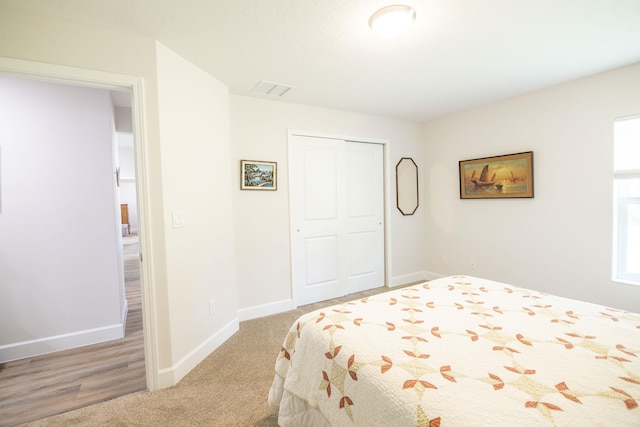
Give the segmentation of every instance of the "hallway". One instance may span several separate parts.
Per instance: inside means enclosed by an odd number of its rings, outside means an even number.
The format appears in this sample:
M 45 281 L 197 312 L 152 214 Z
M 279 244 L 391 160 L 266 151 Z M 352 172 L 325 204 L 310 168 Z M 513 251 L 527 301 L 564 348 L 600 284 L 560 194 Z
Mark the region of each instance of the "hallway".
M 125 275 L 125 290 L 128 303 L 128 310 L 125 337 L 118 340 L 77 348 L 0 364 L 0 426 L 6 427 L 13 426 L 115 398 L 130 393 L 146 389 L 140 279 L 138 256 L 138 236 L 128 236 L 123 239 L 123 256 Z

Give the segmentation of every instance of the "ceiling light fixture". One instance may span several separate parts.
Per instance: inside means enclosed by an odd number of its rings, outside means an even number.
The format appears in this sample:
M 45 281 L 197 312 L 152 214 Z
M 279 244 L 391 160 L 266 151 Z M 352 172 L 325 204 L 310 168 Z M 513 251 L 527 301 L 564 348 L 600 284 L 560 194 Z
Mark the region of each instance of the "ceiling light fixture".
M 393 37 L 398 35 L 405 31 L 413 22 L 415 20 L 416 14 L 415 10 L 411 7 L 406 5 L 391 5 L 378 10 L 369 18 L 369 25 L 375 33 L 383 37 Z

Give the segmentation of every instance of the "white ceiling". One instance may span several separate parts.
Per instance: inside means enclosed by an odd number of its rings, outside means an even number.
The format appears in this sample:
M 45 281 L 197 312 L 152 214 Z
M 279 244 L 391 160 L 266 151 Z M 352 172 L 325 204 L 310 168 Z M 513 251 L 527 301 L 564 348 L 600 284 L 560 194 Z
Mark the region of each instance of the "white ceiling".
M 398 0 L 29 0 L 0 0 L 2 6 L 154 38 L 224 82 L 234 94 L 265 97 L 251 92 L 261 79 L 293 86 L 280 100 L 377 115 L 422 121 L 537 89 L 640 61 L 640 0 L 406 0 L 417 12 L 416 22 L 409 31 L 395 39 L 381 39 L 368 28 L 368 18 L 375 10 Z

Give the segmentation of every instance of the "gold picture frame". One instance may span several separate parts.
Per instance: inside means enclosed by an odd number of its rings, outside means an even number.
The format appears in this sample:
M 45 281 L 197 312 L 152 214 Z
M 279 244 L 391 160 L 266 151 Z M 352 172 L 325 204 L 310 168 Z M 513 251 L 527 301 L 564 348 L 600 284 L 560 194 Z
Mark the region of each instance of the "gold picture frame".
M 459 162 L 460 193 L 460 199 L 485 199 L 508 198 L 534 198 L 533 167 L 533 151 L 512 154 L 466 160 Z

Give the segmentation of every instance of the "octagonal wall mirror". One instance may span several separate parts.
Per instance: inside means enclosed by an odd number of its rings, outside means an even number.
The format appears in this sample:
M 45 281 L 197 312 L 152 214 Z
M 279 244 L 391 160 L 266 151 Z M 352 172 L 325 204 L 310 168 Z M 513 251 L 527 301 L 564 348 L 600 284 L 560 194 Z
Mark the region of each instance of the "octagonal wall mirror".
M 418 192 L 418 169 L 417 165 L 412 158 L 402 157 L 396 166 L 396 186 L 397 208 L 404 215 L 413 215 L 416 211 L 419 205 Z

